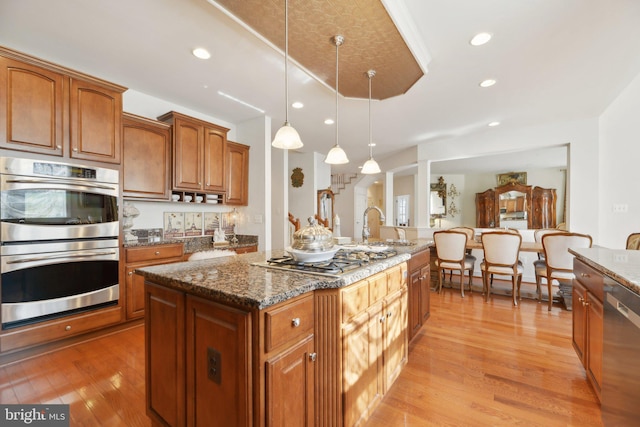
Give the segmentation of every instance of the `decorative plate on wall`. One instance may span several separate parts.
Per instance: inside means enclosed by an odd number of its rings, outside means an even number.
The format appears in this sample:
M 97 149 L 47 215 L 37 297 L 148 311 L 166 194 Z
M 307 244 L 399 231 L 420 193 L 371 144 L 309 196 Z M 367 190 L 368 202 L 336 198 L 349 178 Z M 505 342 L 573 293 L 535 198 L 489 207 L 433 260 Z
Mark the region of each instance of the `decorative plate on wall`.
M 304 175 L 301 168 L 298 167 L 293 169 L 293 172 L 291 176 L 292 186 L 297 188 L 302 186 L 303 185 Z

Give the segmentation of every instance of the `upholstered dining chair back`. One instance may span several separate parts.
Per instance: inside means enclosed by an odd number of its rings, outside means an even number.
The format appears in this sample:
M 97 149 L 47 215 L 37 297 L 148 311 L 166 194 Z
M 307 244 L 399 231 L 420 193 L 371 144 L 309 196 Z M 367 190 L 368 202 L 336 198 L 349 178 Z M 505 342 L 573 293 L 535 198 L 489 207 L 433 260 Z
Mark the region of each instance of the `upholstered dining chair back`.
M 453 231 L 462 232 L 466 234 L 467 236 L 467 241 L 473 241 L 475 236 L 475 231 L 473 228 L 467 227 L 455 227 L 448 230 L 449 231 Z
M 534 241 L 538 243 L 542 243 L 542 237 L 547 234 L 557 233 L 561 233 L 565 232 L 565 231 L 557 229 L 538 229 L 534 231 Z M 538 252 L 538 259 L 543 261 L 544 257 L 544 252 Z
M 482 241 L 485 261 L 492 264 L 507 266 L 512 266 L 518 263 L 519 252 L 522 239 L 521 234 L 505 231 L 499 232 L 490 232 L 482 234 Z
M 574 256 L 568 252 L 568 248 L 589 248 L 592 244 L 592 238 L 588 235 L 576 233 L 568 233 L 557 233 L 547 234 L 542 237 L 542 242 L 547 268 L 549 270 L 573 272 L 573 262 Z
M 628 236 L 626 243 L 626 249 L 631 250 L 640 250 L 640 233 L 633 233 Z
M 464 260 L 467 237 L 466 233 L 447 230 L 445 231 L 439 231 L 434 233 L 434 240 L 436 248 L 437 258 L 443 263 L 449 262 L 460 263 Z

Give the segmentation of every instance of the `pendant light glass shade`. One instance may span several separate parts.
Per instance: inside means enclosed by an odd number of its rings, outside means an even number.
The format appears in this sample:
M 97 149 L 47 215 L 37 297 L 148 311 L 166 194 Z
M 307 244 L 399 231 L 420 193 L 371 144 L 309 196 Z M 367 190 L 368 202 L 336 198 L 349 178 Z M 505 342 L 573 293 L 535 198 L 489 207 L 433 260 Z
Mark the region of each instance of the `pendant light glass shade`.
M 288 5 L 288 0 L 285 0 L 285 115 L 285 121 L 282 127 L 277 132 L 272 143 L 273 147 L 281 149 L 294 149 L 301 148 L 303 144 L 297 131 L 289 124 L 288 117 L 289 104 L 288 87 Z
M 361 173 L 366 174 L 376 174 L 381 172 L 381 170 L 377 162 L 372 158 L 371 158 L 365 162 L 361 170 Z
M 339 99 L 338 82 L 339 58 L 338 54 L 339 46 L 344 43 L 344 37 L 340 35 L 335 35 L 332 40 L 336 47 L 336 116 L 335 120 L 336 134 L 336 143 L 327 155 L 324 161 L 328 164 L 345 164 L 349 162 L 347 155 L 339 145 L 338 140 L 338 97 Z
M 366 73 L 365 73 L 368 78 L 369 92 L 369 144 L 368 142 L 369 150 L 369 160 L 366 161 L 361 170 L 361 173 L 366 174 L 376 174 L 382 172 L 377 162 L 373 158 L 373 153 L 372 155 L 373 147 L 372 135 L 371 104 L 372 95 L 371 88 L 371 80 L 376 74 L 375 70 L 370 70 Z

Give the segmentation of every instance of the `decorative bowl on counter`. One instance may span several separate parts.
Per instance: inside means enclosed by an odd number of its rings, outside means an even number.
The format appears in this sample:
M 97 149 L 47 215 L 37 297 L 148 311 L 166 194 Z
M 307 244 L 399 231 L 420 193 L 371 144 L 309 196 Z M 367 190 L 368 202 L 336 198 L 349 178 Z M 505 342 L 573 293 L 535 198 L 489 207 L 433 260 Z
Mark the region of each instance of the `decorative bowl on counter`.
M 302 262 L 319 262 L 328 260 L 334 257 L 334 255 L 342 248 L 336 246 L 330 250 L 320 251 L 313 251 L 301 250 L 295 249 L 291 247 L 287 247 L 285 250 L 295 261 Z
M 301 228 L 294 233 L 291 248 L 300 251 L 312 252 L 314 253 L 331 251 L 334 247 L 334 244 L 332 232 L 327 228 L 318 224 L 315 218 L 309 217 L 308 219 L 309 225 Z

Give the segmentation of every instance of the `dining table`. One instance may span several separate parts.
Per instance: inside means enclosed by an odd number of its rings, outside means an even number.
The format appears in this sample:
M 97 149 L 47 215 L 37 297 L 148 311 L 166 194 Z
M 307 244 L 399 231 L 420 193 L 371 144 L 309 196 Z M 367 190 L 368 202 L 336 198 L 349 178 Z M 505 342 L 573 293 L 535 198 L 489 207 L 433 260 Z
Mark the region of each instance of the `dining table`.
M 542 243 L 536 242 L 522 241 L 520 247 L 520 251 L 526 252 L 530 252 L 543 253 L 543 248 Z M 468 240 L 466 246 L 467 249 L 478 249 L 482 251 L 483 247 L 482 243 L 474 240 Z

